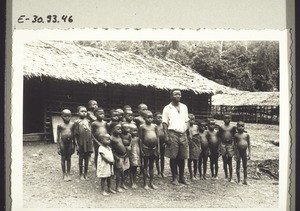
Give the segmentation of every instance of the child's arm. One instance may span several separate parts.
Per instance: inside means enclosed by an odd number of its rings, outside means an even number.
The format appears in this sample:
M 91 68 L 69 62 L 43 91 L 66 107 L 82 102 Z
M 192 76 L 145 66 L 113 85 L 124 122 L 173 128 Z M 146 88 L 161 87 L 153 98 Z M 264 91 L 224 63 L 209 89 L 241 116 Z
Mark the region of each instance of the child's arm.
M 251 149 L 250 138 L 249 134 L 247 134 L 247 138 L 248 148 L 248 160 L 252 159 L 251 158 Z
M 61 154 L 60 144 L 61 142 L 61 126 L 59 125 L 57 125 L 57 152 L 60 156 Z
M 160 143 L 159 134 L 158 127 L 159 126 L 155 125 L 155 131 L 157 139 L 157 147 L 158 157 L 160 154 Z
M 234 143 L 233 148 L 234 146 L 234 158 L 236 162 L 237 160 L 237 140 L 235 139 L 237 139 L 235 135 L 234 135 L 233 139 Z
M 74 136 L 75 144 L 77 152 L 78 154 L 79 152 L 79 148 L 78 139 L 79 127 L 79 123 L 77 122 L 75 122 L 73 127 L 74 129 L 74 134 L 73 132 Z
M 99 148 L 99 153 L 103 160 L 108 163 L 112 165 L 113 163 L 114 165 L 114 160 L 112 156 L 112 158 L 107 155 L 104 150 L 102 146 L 100 147 Z
M 142 125 L 139 129 L 139 136 L 140 140 L 139 138 L 140 142 L 140 149 L 141 157 L 145 156 L 144 155 L 142 148 L 144 147 L 142 147 L 143 145 L 144 132 L 143 127 Z

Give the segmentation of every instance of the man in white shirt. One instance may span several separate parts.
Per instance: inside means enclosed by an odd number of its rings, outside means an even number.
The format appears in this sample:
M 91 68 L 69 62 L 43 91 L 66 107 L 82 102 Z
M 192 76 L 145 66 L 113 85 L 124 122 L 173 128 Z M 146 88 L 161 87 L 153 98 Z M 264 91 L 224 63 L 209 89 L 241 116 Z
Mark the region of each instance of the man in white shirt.
M 185 159 L 188 159 L 189 153 L 189 148 L 187 136 L 187 132 L 189 121 L 188 114 L 188 110 L 186 104 L 180 103 L 181 95 L 181 91 L 178 89 L 174 89 L 170 91 L 170 95 L 172 102 L 164 107 L 162 117 L 162 121 L 163 127 L 166 143 L 165 156 L 170 158 L 170 166 L 173 180 L 171 184 L 178 185 L 178 182 L 183 184 L 188 185 L 184 178 Z M 178 175 L 177 166 L 179 169 L 179 181 L 178 179 Z

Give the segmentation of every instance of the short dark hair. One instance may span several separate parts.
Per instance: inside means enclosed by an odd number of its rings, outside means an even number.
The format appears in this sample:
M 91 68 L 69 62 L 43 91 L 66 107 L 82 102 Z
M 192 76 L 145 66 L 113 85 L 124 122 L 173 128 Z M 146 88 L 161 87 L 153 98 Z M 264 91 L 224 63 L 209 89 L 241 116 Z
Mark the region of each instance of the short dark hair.
M 101 107 L 99 107 L 94 110 L 94 114 L 99 111 L 103 111 L 104 113 L 104 109 Z
M 77 107 L 77 111 L 78 113 L 81 108 L 85 108 L 86 110 L 86 107 L 85 106 L 81 106 L 81 105 Z
M 154 114 L 154 118 L 155 117 L 159 115 L 162 115 L 161 112 L 155 112 Z
M 180 91 L 180 92 L 182 91 L 178 88 L 173 88 L 175 89 L 171 89 L 170 92 L 170 96 L 172 96 L 174 91 Z

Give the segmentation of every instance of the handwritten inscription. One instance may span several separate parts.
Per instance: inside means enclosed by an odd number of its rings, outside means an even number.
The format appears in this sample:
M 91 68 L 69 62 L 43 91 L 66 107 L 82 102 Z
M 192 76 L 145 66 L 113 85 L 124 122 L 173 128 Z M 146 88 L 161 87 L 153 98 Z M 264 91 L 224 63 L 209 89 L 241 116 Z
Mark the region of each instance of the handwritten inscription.
M 73 22 L 73 18 L 72 15 L 61 15 L 63 16 L 53 15 L 42 16 L 34 15 L 32 16 L 20 15 L 17 21 L 19 23 L 31 22 L 32 23 L 71 23 Z

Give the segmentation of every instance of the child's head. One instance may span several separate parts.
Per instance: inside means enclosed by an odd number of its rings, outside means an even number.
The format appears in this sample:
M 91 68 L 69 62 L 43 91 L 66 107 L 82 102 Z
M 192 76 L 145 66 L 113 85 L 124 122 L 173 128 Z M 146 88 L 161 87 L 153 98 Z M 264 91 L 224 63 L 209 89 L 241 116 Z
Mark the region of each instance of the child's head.
M 115 109 L 111 109 L 113 110 L 110 110 L 110 117 L 112 122 L 117 122 L 119 119 L 119 114 Z
M 153 121 L 153 115 L 151 111 L 150 110 L 146 110 L 145 112 L 144 110 L 144 117 L 146 124 L 151 124 Z
M 200 120 L 198 126 L 199 124 L 199 131 L 201 132 L 205 131 L 206 127 L 206 123 L 202 120 Z
M 92 111 L 94 111 L 94 108 L 95 110 L 98 106 L 98 104 L 96 100 L 90 100 L 88 103 L 88 109 Z
M 105 134 L 105 135 L 100 136 L 100 142 L 103 146 L 107 146 L 110 145 L 111 141 L 110 140 L 110 135 L 109 134 Z
M 138 129 L 136 125 L 134 124 L 130 124 L 130 131 L 131 135 L 135 137 L 136 136 L 138 136 Z
M 94 114 L 97 118 L 99 120 L 103 120 L 105 116 L 103 108 L 99 107 L 97 107 L 96 109 L 95 107 Z
M 245 127 L 245 123 L 243 121 L 239 121 L 238 123 L 237 121 L 237 131 L 241 133 L 242 132 L 244 132 Z
M 212 130 L 215 129 L 216 125 L 215 126 L 215 121 L 213 119 L 209 119 L 208 122 L 208 128 Z
M 194 125 L 195 121 L 195 117 L 194 114 L 190 113 L 188 114 L 189 122 L 191 126 Z
M 124 116 L 124 111 L 120 108 L 116 109 L 116 110 L 118 113 L 119 121 L 122 121 Z
M 121 124 L 114 122 L 112 122 L 110 126 L 111 130 L 111 134 L 118 135 L 120 135 L 122 132 L 121 127 L 122 129 Z
M 143 116 L 145 111 L 149 109 L 148 108 L 147 105 L 142 103 L 143 104 L 139 104 L 138 107 L 138 113 L 142 116 Z
M 130 105 L 125 105 L 123 108 L 125 114 L 126 112 L 127 111 L 132 111 L 132 109 Z
M 61 112 L 61 116 L 63 120 L 65 123 L 69 123 L 71 119 L 71 111 L 69 109 L 65 109 Z
M 126 120 L 126 121 L 131 122 L 133 119 L 133 112 L 130 110 L 125 110 L 124 115 L 124 116 Z
M 160 112 L 156 112 L 154 115 L 154 119 L 157 124 L 161 124 L 162 122 L 162 114 Z
M 83 119 L 86 118 L 87 114 L 87 110 L 85 106 L 78 106 L 77 109 L 77 113 L 79 117 L 79 118 Z
M 130 125 L 128 123 L 124 122 L 121 124 L 122 128 L 122 133 L 125 134 L 129 133 L 130 131 Z
M 223 120 L 226 125 L 228 125 L 229 124 L 231 120 L 231 116 L 229 114 L 225 114 Z

